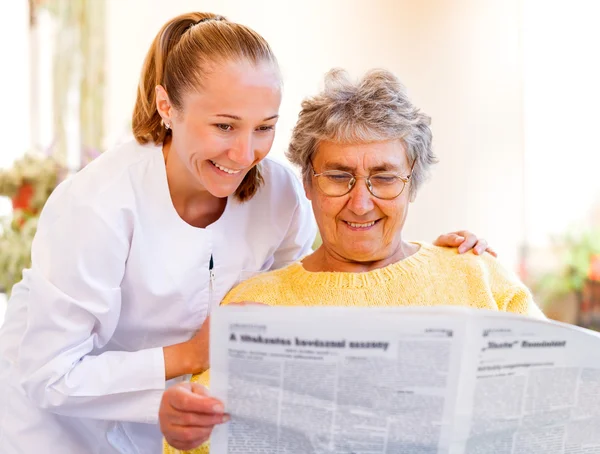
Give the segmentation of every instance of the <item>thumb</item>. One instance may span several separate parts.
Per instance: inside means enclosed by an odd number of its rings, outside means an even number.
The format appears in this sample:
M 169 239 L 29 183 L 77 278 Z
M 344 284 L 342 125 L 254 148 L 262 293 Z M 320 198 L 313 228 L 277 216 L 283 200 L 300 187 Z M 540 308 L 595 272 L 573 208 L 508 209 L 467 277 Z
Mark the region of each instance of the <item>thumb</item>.
M 457 234 L 453 234 L 451 235 L 452 239 L 452 244 L 453 244 L 457 245 L 462 243 L 465 239 L 465 237 Z
M 205 396 L 209 396 L 208 389 L 200 383 L 187 381 L 178 384 L 173 387 L 176 388 L 182 392 L 186 393 L 190 393 Z
M 192 382 L 187 383 L 192 386 L 190 386 L 190 391 L 195 394 L 197 394 L 205 396 L 209 396 L 208 389 L 200 383 Z
M 439 236 L 435 242 L 434 245 L 442 247 L 450 247 L 459 245 L 463 242 L 465 238 L 459 234 L 453 233 L 443 235 Z

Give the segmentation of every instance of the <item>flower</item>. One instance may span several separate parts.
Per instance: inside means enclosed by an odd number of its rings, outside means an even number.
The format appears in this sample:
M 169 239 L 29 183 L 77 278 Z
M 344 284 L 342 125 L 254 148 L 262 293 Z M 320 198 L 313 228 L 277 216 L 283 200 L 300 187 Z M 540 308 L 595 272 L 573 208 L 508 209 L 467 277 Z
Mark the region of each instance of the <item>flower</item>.
M 15 283 L 21 279 L 23 269 L 31 267 L 31 244 L 37 228 L 38 216 L 50 195 L 66 172 L 64 166 L 60 165 L 56 159 L 49 155 L 29 153 L 16 161 L 10 169 L 0 169 L 0 195 L 11 198 L 13 205 L 13 212 L 10 217 L 0 218 L 0 287 L 9 294 Z
M 15 283 L 21 280 L 23 269 L 31 267 L 31 245 L 37 228 L 38 216 L 30 216 L 19 210 L 13 212 L 13 219 L 4 218 L 0 220 L 0 286 L 8 295 Z
M 63 168 L 53 157 L 42 154 L 27 153 L 21 158 L 15 161 L 12 167 L 8 169 L 0 169 L 0 195 L 10 197 L 13 201 L 13 206 L 17 198 L 23 197 L 23 191 L 31 191 L 28 200 L 29 207 L 19 206 L 26 211 L 30 211 L 31 214 L 38 213 L 45 203 L 51 193 L 57 185 Z M 23 199 L 18 200 L 22 203 Z

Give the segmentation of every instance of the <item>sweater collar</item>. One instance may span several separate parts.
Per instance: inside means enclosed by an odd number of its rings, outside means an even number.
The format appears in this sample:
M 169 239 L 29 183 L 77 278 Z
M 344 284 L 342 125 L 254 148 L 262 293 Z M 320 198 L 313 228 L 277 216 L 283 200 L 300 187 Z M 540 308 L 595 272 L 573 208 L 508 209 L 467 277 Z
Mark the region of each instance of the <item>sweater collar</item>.
M 404 259 L 390 265 L 370 271 L 353 273 L 349 272 L 312 272 L 305 270 L 301 262 L 297 262 L 289 267 L 289 271 L 295 285 L 310 286 L 318 285 L 330 288 L 362 288 L 366 289 L 383 285 L 392 279 L 396 279 L 401 276 L 408 276 L 413 275 L 418 271 L 422 271 L 422 266 L 434 254 L 435 246 L 425 243 L 416 241 L 411 243 L 420 245 L 420 249 L 414 254 Z

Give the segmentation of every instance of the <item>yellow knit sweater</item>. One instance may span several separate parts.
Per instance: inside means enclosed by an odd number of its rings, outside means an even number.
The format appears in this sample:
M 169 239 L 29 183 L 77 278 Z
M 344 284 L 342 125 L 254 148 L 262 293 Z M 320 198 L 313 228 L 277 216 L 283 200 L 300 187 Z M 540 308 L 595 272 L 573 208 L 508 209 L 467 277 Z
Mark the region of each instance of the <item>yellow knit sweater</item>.
M 519 280 L 517 276 L 500 265 L 496 259 L 489 255 L 477 256 L 472 253 L 459 255 L 456 249 L 436 247 L 425 243 L 416 243 L 421 246 L 418 252 L 402 261 L 366 273 L 307 272 L 299 261 L 283 269 L 262 274 L 243 282 L 228 293 L 222 303 L 253 301 L 275 306 L 351 306 L 364 307 L 409 306 L 437 306 L 441 305 L 464 306 L 525 314 L 542 318 L 543 314 L 535 304 L 529 291 Z M 192 380 L 208 385 L 209 375 L 208 371 L 199 376 L 194 376 Z M 209 454 L 208 443 L 187 453 Z M 176 454 L 181 452 L 170 447 L 165 443 L 164 454 Z

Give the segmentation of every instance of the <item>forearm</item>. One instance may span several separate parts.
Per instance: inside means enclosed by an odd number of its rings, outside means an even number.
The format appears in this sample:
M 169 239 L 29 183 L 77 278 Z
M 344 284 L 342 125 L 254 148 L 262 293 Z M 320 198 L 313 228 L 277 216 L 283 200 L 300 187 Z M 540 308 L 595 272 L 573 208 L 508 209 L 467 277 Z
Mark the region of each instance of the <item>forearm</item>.
M 201 346 L 192 341 L 185 342 L 165 347 L 163 349 L 165 369 L 165 379 L 169 380 L 176 377 L 188 374 L 196 374 L 204 372 L 208 367 L 209 363 L 208 356 L 208 349 Z
M 39 407 L 60 415 L 97 419 L 128 421 L 150 423 L 156 422 L 160 399 L 165 387 L 163 358 L 161 347 L 135 352 L 106 352 L 98 356 L 85 356 L 78 362 L 58 374 L 57 372 L 69 359 L 65 357 L 59 357 L 37 369 L 22 370 L 21 383 L 31 401 Z

